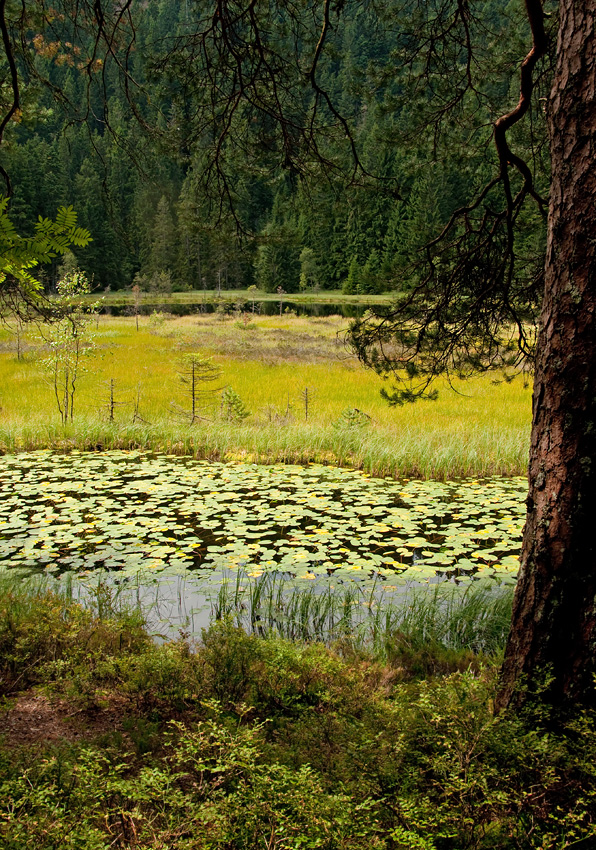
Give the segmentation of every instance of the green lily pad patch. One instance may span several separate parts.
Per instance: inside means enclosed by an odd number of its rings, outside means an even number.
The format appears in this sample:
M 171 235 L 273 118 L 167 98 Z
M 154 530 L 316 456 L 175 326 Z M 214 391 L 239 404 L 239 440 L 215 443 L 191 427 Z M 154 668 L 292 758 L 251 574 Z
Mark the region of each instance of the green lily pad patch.
M 526 481 L 522 478 L 443 482 L 409 480 L 405 482 L 371 478 L 357 471 L 316 465 L 308 467 L 209 462 L 131 452 L 53 454 L 45 451 L 0 457 L 0 491 L 6 496 L 0 510 L 0 567 L 17 566 L 63 574 L 107 569 L 124 577 L 140 574 L 191 574 L 216 583 L 224 570 L 242 569 L 249 573 L 277 572 L 300 581 L 333 575 L 338 582 L 444 581 L 467 582 L 480 576 L 501 581 L 515 580 L 525 512 Z

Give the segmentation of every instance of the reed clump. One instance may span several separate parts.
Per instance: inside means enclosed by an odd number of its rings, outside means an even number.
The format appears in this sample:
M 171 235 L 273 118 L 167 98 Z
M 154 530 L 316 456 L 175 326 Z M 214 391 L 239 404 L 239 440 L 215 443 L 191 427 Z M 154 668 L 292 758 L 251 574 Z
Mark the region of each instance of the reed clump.
M 319 641 L 373 654 L 377 659 L 394 660 L 403 654 L 412 658 L 418 652 L 428 655 L 447 656 L 458 653 L 492 655 L 503 650 L 509 629 L 514 588 L 486 582 L 473 582 L 464 590 L 447 582 L 421 587 L 407 586 L 390 589 L 397 592 L 394 599 L 386 593 L 382 581 L 367 588 L 319 586 L 315 584 L 305 588 L 288 585 L 283 576 L 270 572 L 253 579 L 238 572 L 234 579 L 225 579 L 210 608 L 215 621 L 229 619 L 245 631 L 263 636 L 277 636 L 294 641 Z

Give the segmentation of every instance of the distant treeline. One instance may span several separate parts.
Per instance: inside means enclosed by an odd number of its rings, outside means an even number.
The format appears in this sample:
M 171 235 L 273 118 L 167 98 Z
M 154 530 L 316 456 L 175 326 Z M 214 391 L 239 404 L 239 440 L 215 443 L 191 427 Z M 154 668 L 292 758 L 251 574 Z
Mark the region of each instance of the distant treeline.
M 480 3 L 475 13 L 488 34 L 482 60 L 486 68 L 482 97 L 465 97 L 439 135 L 433 131 L 441 119 L 426 108 L 438 85 L 433 68 L 427 69 L 426 84 L 406 87 L 421 70 L 402 61 L 404 10 L 385 3 L 381 13 L 371 4 L 349 4 L 331 30 L 330 47 L 319 69 L 319 81 L 349 124 L 364 169 L 353 175 L 351 146 L 321 137 L 321 148 L 338 167 L 328 169 L 310 158 L 300 172 L 275 158 L 275 145 L 261 161 L 232 152 L 226 163 L 234 190 L 233 211 L 207 187 L 211 147 L 192 122 L 199 83 L 192 88 L 180 70 L 160 61 L 180 36 L 179 45 L 206 3 L 151 1 L 138 5 L 131 68 L 140 92 L 135 115 L 115 68 L 95 67 L 95 79 L 89 87 L 89 69 L 77 58 L 89 51 L 82 35 L 68 26 L 68 17 L 57 15 L 52 32 L 30 32 L 37 70 L 64 96 L 66 107 L 59 107 L 49 87 L 31 83 L 20 121 L 11 128 L 4 161 L 13 181 L 12 219 L 24 233 L 39 216 L 53 216 L 59 204 L 72 204 L 94 241 L 76 254 L 76 262 L 100 288 L 122 289 L 137 283 L 143 290 L 236 289 L 255 285 L 269 292 L 343 288 L 346 293 L 373 293 L 408 288 L 416 279 L 416 262 L 425 243 L 439 232 L 452 213 L 492 176 L 496 167 L 490 143 L 490 119 L 515 103 L 516 95 L 495 71 L 499 64 L 519 60 L 526 48 L 525 25 L 513 23 L 519 38 L 511 38 L 511 17 L 516 15 L 516 4 Z M 528 252 L 541 250 L 542 227 L 538 219 L 526 222 Z M 46 269 L 47 287 L 54 286 L 60 268 Z M 457 90 L 458 80 L 443 82 L 446 93 Z M 179 59 L 184 64 L 184 47 L 179 46 Z M 531 143 L 520 137 L 520 148 Z

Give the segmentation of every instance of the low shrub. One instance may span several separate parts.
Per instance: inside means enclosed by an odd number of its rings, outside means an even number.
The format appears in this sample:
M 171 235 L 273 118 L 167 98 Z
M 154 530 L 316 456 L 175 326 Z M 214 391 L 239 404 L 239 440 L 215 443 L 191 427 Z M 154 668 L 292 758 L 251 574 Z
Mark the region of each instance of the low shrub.
M 252 850 L 256 848 L 343 850 L 559 850 L 566 847 L 589 847 L 596 834 L 596 712 L 580 711 L 564 725 L 555 726 L 547 710 L 495 715 L 493 707 L 498 681 L 498 660 L 451 648 L 449 664 L 421 664 L 418 675 L 402 669 L 407 660 L 403 647 L 376 659 L 362 648 L 339 648 L 247 633 L 225 616 L 204 632 L 202 645 L 192 648 L 184 641 L 153 645 L 131 612 L 114 612 L 113 599 L 103 596 L 91 611 L 46 589 L 15 585 L 0 592 L 0 628 L 4 692 L 13 695 L 0 714 L 7 737 L 0 741 L 0 846 L 9 850 L 105 850 L 109 847 L 180 850 Z M 80 719 L 76 735 L 53 744 L 40 739 L 27 745 L 9 736 L 11 712 L 18 706 L 20 688 L 45 688 L 45 700 L 69 695 L 69 714 Z M 100 722 L 104 703 L 112 706 L 109 735 Z M 411 652 L 421 658 L 424 643 L 409 636 Z M 114 728 L 113 705 L 122 715 Z M 427 653 L 438 658 L 438 644 Z
M 144 628 L 143 620 L 136 611 L 117 610 L 110 592 L 100 586 L 95 597 L 87 608 L 76 604 L 63 593 L 57 592 L 38 579 L 28 579 L 23 576 L 7 574 L 0 579 L 0 694 L 5 695 L 38 682 L 56 679 L 67 680 L 79 667 L 82 678 L 100 675 L 98 665 L 113 657 L 122 659 L 128 655 L 138 655 L 151 646 L 151 641 Z

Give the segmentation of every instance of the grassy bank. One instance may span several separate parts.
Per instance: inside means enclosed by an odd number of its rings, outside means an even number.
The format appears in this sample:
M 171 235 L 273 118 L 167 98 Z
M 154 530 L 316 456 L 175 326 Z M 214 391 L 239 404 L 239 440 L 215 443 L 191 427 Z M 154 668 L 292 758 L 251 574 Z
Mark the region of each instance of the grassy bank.
M 43 367 L 44 345 L 31 331 L 23 342 L 23 359 L 17 359 L 15 339 L 6 328 L 0 334 L 0 446 L 5 453 L 47 447 L 61 450 L 141 447 L 149 450 L 216 459 L 247 459 L 259 462 L 319 462 L 358 467 L 376 475 L 447 478 L 469 475 L 520 474 L 526 473 L 531 398 L 521 379 L 496 385 L 486 376 L 455 384 L 456 392 L 442 382 L 439 400 L 390 409 L 379 396 L 383 381 L 359 365 L 343 343 L 345 319 L 251 316 L 247 325 L 240 319 L 202 315 L 168 319 L 164 315 L 142 319 L 137 333 L 134 318 L 101 317 L 95 330 L 95 348 L 84 360 L 85 371 L 78 378 L 73 423 L 61 426 L 49 371 Z M 180 379 L 181 357 L 191 351 L 212 357 L 223 373 L 216 387 L 231 386 L 251 413 L 241 423 L 222 421 L 218 394 L 201 398 L 201 421 L 190 426 L 188 387 Z M 113 422 L 109 421 L 109 386 L 113 380 L 114 393 Z
M 454 650 L 438 641 L 419 644 L 407 626 L 393 634 L 382 656 L 366 653 L 345 641 L 332 647 L 246 633 L 227 617 L 213 623 L 197 647 L 183 641 L 157 646 L 149 639 L 137 612 L 117 611 L 109 594 L 100 588 L 90 609 L 46 589 L 11 583 L 0 589 L 0 669 L 2 698 L 0 760 L 0 838 L 6 850 L 127 847 L 178 850 L 289 848 L 408 850 L 564 848 L 595 833 L 594 716 L 579 714 L 572 726 L 555 736 L 545 715 L 495 716 L 492 709 L 499 658 L 474 654 L 470 646 Z

